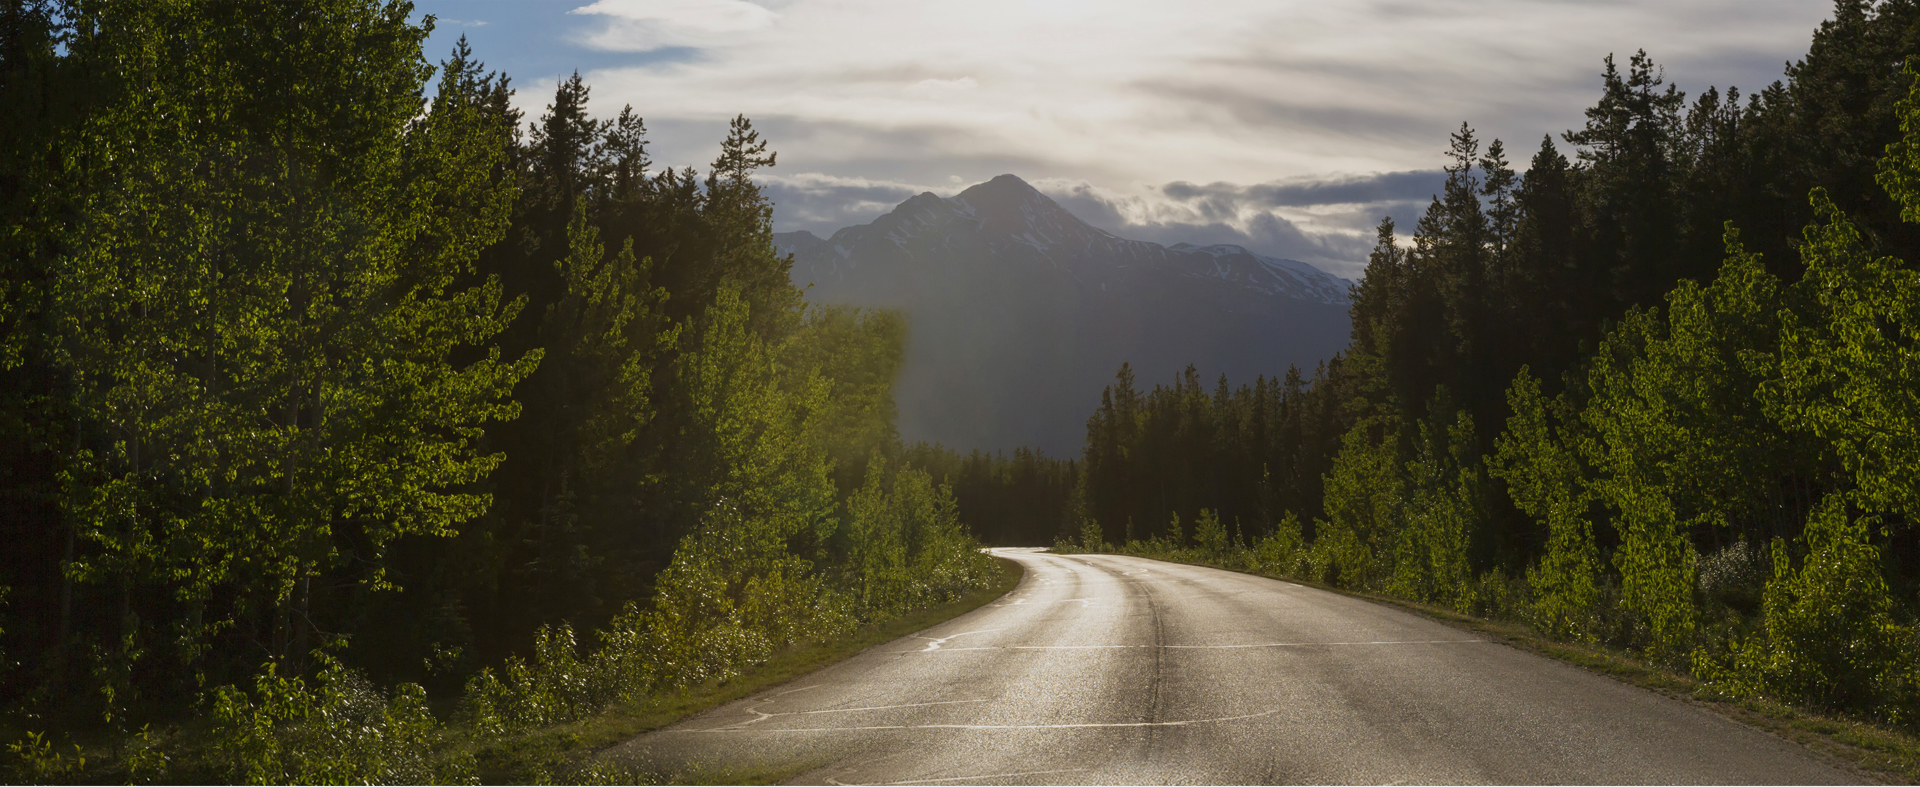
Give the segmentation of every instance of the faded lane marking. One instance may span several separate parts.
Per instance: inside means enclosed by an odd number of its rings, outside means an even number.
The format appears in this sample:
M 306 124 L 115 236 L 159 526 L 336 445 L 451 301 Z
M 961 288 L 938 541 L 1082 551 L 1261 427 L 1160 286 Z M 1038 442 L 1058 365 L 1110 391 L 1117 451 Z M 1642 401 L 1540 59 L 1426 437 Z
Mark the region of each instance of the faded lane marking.
M 931 641 L 926 648 L 920 651 L 906 651 L 909 652 L 930 652 L 940 649 L 941 645 L 954 638 L 981 633 L 989 633 L 1004 630 L 1000 628 L 979 630 L 950 635 L 943 638 L 934 638 L 915 635 L 915 638 L 930 639 Z
M 945 701 L 853 708 L 767 713 L 752 707 L 743 708 L 748 712 L 754 714 L 756 718 L 734 725 L 697 731 L 741 730 L 751 725 L 776 717 L 787 716 L 886 710 L 892 709 L 987 702 L 989 699 L 971 699 L 969 700 Z
M 815 728 L 759 728 L 749 729 L 744 726 L 703 729 L 666 729 L 652 734 L 678 733 L 716 733 L 739 732 L 775 733 L 838 732 L 941 729 L 966 730 L 1017 730 L 1115 728 L 1178 727 L 1204 724 L 1224 723 L 1265 717 L 1278 713 L 1278 708 L 1255 714 L 1227 717 L 1159 722 L 1042 724 L 1012 725 L 960 724 L 889 725 Z
M 1032 606 L 1071 602 L 1078 602 L 1082 604 L 1083 609 L 1092 606 L 1092 602 L 1106 601 L 1106 597 L 1091 597 L 1085 598 L 1056 599 L 1051 601 L 1035 602 Z M 1009 603 L 993 604 L 989 606 L 1001 607 L 1025 605 L 1029 602 L 1026 598 L 1018 598 Z
M 825 684 L 816 684 L 780 691 L 760 701 L 764 702 L 769 702 L 778 697 L 783 697 L 790 694 L 822 687 Z

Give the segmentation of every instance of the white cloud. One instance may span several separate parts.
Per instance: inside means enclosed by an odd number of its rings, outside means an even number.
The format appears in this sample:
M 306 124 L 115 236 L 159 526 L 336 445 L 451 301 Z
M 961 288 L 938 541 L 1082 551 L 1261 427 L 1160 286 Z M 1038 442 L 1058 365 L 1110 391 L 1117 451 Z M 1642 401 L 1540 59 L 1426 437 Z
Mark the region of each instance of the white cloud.
M 574 11 L 594 21 L 583 41 L 608 50 L 697 47 L 697 56 L 587 71 L 597 114 L 610 114 L 628 102 L 647 119 L 660 162 L 705 164 L 735 113 L 748 114 L 780 154 L 781 172 L 810 172 L 893 183 L 974 183 L 1010 171 L 1035 182 L 1058 177 L 1097 186 L 1138 226 L 1186 226 L 1176 215 L 1202 206 L 1172 198 L 1160 187 L 1178 182 L 1246 186 L 1437 169 L 1450 131 L 1467 120 L 1487 138 L 1505 138 L 1516 161 L 1530 155 L 1541 136 L 1577 126 L 1598 92 L 1602 57 L 1645 48 L 1688 93 L 1736 82 L 1748 94 L 1779 77 L 1782 63 L 1802 56 L 1815 26 L 1831 11 L 1829 0 L 1615 0 L 1589 3 L 1560 0 L 1283 0 L 1180 4 L 1127 0 L 1101 2 L 788 0 L 771 9 L 738 0 L 602 0 Z M 1338 209 L 1304 204 L 1243 207 L 1221 225 L 1251 233 L 1267 216 L 1308 232 L 1371 240 L 1366 228 L 1387 204 L 1362 201 Z M 549 81 L 520 94 L 534 117 L 551 97 Z M 812 189 L 807 204 L 819 206 L 829 192 Z M 842 215 L 821 207 L 812 216 Z
M 780 15 L 762 6 L 742 0 L 598 0 L 594 3 L 569 11 L 573 14 L 605 17 L 604 26 L 585 36 L 581 42 L 596 49 L 618 51 L 646 51 L 671 46 L 708 46 L 772 27 Z
M 907 91 L 911 94 L 922 98 L 941 99 L 975 91 L 978 87 L 978 82 L 971 77 L 963 77 L 956 79 L 925 79 L 908 86 Z

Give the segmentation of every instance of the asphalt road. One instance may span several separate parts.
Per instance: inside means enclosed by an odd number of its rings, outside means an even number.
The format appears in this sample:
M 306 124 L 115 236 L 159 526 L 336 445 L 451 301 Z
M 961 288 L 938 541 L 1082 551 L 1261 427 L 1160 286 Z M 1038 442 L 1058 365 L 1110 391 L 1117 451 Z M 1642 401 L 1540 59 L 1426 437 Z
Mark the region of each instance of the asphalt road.
M 1860 781 L 1790 743 L 1677 701 L 1390 608 L 1285 582 L 1190 566 L 1119 556 L 1060 556 L 1026 550 L 997 550 L 1028 570 L 1017 589 L 988 606 L 789 683 L 622 744 L 609 755 L 671 771 L 691 766 L 807 766 L 796 781 L 807 783 L 1777 783 L 1810 784 Z

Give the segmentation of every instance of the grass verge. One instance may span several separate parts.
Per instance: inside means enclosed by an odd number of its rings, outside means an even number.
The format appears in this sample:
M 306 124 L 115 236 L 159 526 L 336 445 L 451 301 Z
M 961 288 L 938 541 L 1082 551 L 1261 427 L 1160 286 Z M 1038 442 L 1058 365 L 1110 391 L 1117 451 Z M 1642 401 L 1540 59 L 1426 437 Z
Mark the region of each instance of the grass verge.
M 1695 706 L 1799 744 L 1832 763 L 1859 776 L 1895 784 L 1920 784 L 1920 736 L 1853 720 L 1829 716 L 1774 702 L 1729 698 L 1687 675 L 1664 669 L 1621 649 L 1553 640 L 1521 622 L 1474 617 L 1448 609 L 1378 594 L 1349 590 L 1288 576 L 1242 570 L 1210 562 L 1154 557 L 1159 560 L 1218 569 L 1287 581 L 1406 610 L 1453 627 L 1479 633 L 1518 649 L 1578 666 Z
M 998 558 L 1002 573 L 996 582 L 956 601 L 908 613 L 904 616 L 864 627 L 850 637 L 830 642 L 819 642 L 782 651 L 752 672 L 725 682 L 692 687 L 633 706 L 616 707 L 590 719 L 551 727 L 482 745 L 473 752 L 483 783 L 535 784 L 562 781 L 607 782 L 657 781 L 687 784 L 764 784 L 782 781 L 814 767 L 810 763 L 781 768 L 704 768 L 665 774 L 633 773 L 616 764 L 597 760 L 596 755 L 614 745 L 696 714 L 787 682 L 846 659 L 870 647 L 888 642 L 972 611 L 1004 595 L 1017 585 L 1024 572 L 1015 561 Z

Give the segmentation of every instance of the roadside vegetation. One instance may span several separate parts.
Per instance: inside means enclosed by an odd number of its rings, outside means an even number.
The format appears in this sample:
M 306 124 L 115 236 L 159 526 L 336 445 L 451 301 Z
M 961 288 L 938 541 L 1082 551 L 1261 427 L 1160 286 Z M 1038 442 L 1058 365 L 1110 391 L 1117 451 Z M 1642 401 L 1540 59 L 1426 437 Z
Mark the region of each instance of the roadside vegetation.
M 1879 771 L 1920 779 L 1920 408 L 1920 85 L 1909 57 L 1920 50 L 1920 5 L 1842 1 L 1784 80 L 1748 97 L 1711 89 L 1689 102 L 1644 52 L 1604 66 L 1602 95 L 1582 128 L 1544 139 L 1523 173 L 1512 170 L 1501 141 L 1485 145 L 1463 124 L 1448 147 L 1447 180 L 1407 241 L 1386 221 L 1354 297 L 1350 348 L 1312 373 L 1204 389 L 1197 371 L 1143 393 L 1124 366 L 1089 423 L 1085 455 L 1055 531 L 1059 549 L 1116 550 L 1282 576 L 1469 616 L 1559 654 L 1584 654 L 1700 696 L 1859 739 Z
M 0 17 L 0 189 L 5 267 L 0 279 L 0 698 L 0 779 L 33 782 L 415 783 L 635 778 L 581 769 L 591 748 L 918 625 L 1006 582 L 963 524 L 950 486 L 909 463 L 895 430 L 891 386 L 904 352 L 897 314 L 809 306 L 771 245 L 771 207 L 752 177 L 777 158 L 745 117 L 735 118 L 708 173 L 652 168 L 643 120 L 629 108 L 594 120 L 581 79 L 562 80 L 542 117 L 524 123 L 506 76 L 486 70 L 463 41 L 436 68 L 420 49 L 433 23 L 413 24 L 407 2 L 208 3 L 66 0 L 7 4 Z
M 1536 647 L 1880 754 L 1867 766 L 1912 778 L 1920 719 L 1920 80 L 1920 3 L 1841 0 L 1785 80 L 1751 94 L 1710 89 L 1689 101 L 1644 52 L 1606 64 L 1584 127 L 1544 139 L 1523 168 L 1464 124 L 1447 145 L 1447 183 L 1410 234 L 1385 221 L 1352 305 L 1352 345 L 1316 369 L 1205 389 L 1197 369 L 1145 392 L 1124 365 L 1090 420 L 1082 457 L 988 456 L 900 443 L 891 397 L 906 330 L 898 314 L 809 306 L 771 245 L 771 207 L 752 178 L 777 158 L 746 117 L 735 118 L 707 172 L 653 168 L 639 113 L 588 113 L 590 89 L 575 75 L 530 122 L 463 41 L 435 66 L 406 2 L 222 3 L 59 0 L 7 4 L 0 18 L 0 493 L 0 761 L 12 781 L 394 782 L 773 778 L 773 774 L 636 774 L 584 755 L 619 738 L 980 603 L 1007 575 L 977 548 L 981 539 L 1200 561 L 1400 600 Z

